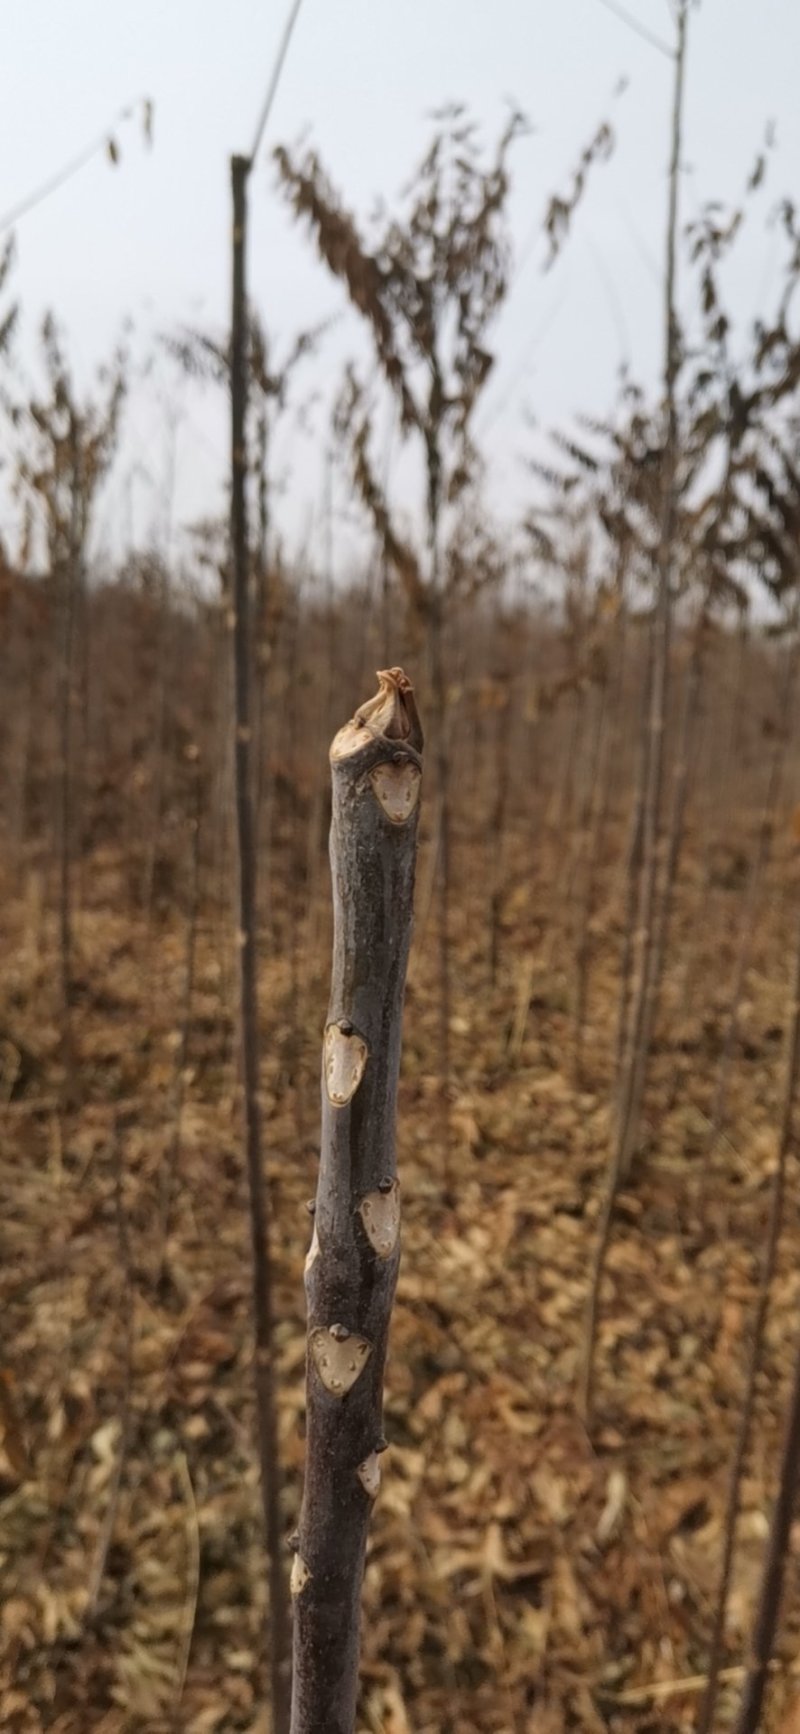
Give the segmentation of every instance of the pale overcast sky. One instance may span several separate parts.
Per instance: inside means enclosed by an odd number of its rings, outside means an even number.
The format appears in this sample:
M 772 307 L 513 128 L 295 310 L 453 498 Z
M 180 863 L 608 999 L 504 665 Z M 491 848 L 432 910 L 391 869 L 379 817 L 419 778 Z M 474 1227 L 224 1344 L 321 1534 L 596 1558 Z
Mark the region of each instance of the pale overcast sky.
M 491 460 L 493 502 L 511 520 L 522 507 L 527 486 L 521 458 L 531 447 L 526 411 L 546 426 L 612 406 L 618 364 L 626 358 L 635 376 L 652 382 L 661 362 L 661 289 L 672 63 L 598 0 L 304 0 L 252 189 L 251 287 L 254 299 L 280 348 L 301 328 L 341 312 L 345 303 L 277 196 L 268 147 L 308 135 L 352 208 L 365 215 L 378 195 L 391 205 L 426 145 L 431 111 L 449 99 L 466 102 L 493 142 L 511 100 L 524 109 L 536 130 L 514 148 L 512 218 L 520 265 L 494 339 L 498 361 L 481 414 Z M 22 306 L 22 359 L 33 366 L 36 328 L 46 308 L 56 310 L 80 381 L 109 354 L 127 314 L 135 322 L 138 358 L 154 335 L 188 321 L 222 331 L 228 313 L 229 153 L 248 149 L 286 11 L 284 0 L 2 0 L 0 217 L 107 127 L 119 109 L 145 95 L 155 103 L 154 148 L 146 152 L 136 124 L 117 128 L 122 161 L 115 171 L 101 156 L 17 224 L 13 289 Z M 706 0 L 691 12 L 682 205 L 685 220 L 705 197 L 737 198 L 770 118 L 776 122 L 778 145 L 761 205 L 732 275 L 732 294 L 741 319 L 750 319 L 775 287 L 779 248 L 764 224 L 771 202 L 800 190 L 800 5 L 797 0 Z M 177 422 L 176 518 L 179 523 L 220 505 L 228 433 L 224 401 L 177 389 L 169 366 L 160 359 L 154 376 L 133 390 L 121 473 L 137 465 L 153 479 L 133 484 L 133 532 L 142 540 L 157 519 L 156 496 L 167 458 L 166 405 Z M 549 192 L 566 189 L 579 149 L 606 115 L 619 135 L 614 161 L 597 169 L 562 262 L 545 276 L 537 230 Z M 297 541 L 321 496 L 321 442 L 288 427 L 279 466 L 287 488 L 281 508 L 288 539 Z M 332 397 L 344 358 L 368 353 L 354 315 L 347 314 L 298 378 L 298 394 Z M 670 0 L 627 0 L 627 11 L 668 44 L 675 36 Z M 103 532 L 115 541 L 124 509 L 121 481 L 105 502 Z M 631 81 L 623 96 L 613 95 L 622 75 Z

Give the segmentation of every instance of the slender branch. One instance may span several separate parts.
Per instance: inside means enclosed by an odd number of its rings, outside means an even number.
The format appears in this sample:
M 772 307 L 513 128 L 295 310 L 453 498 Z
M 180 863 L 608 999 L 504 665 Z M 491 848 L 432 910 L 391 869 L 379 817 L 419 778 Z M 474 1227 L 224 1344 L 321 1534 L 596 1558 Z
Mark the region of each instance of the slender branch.
M 233 646 L 236 828 L 238 852 L 239 926 L 237 941 L 246 1154 L 249 1187 L 255 1339 L 255 1377 L 261 1488 L 268 1559 L 270 1592 L 272 1709 L 274 1734 L 284 1734 L 288 1723 L 288 1683 L 289 1624 L 285 1577 L 282 1569 L 278 1439 L 275 1391 L 275 1354 L 273 1276 L 268 1194 L 263 1173 L 259 1100 L 259 1048 L 256 967 L 257 904 L 251 768 L 250 623 L 246 489 L 247 335 L 245 280 L 248 160 L 235 156 L 231 161 L 233 204 L 233 254 L 231 354 L 231 541 L 233 576 Z
M 599 0 L 603 5 L 623 22 L 643 40 L 647 42 L 672 61 L 676 59 L 675 52 L 666 42 L 645 26 L 615 0 Z
M 678 188 L 682 130 L 688 0 L 680 0 L 671 134 L 664 301 L 665 347 L 664 372 L 666 431 L 658 549 L 656 606 L 653 624 L 652 669 L 648 726 L 647 762 L 642 811 L 642 855 L 638 914 L 639 962 L 628 1044 L 619 1099 L 619 1113 L 588 1297 L 581 1385 L 581 1407 L 588 1425 L 591 1417 L 599 1295 L 606 1264 L 616 1198 L 627 1175 L 639 1141 L 642 1105 L 651 1045 L 660 965 L 658 909 L 662 840 L 661 814 L 668 680 L 672 590 L 677 499 L 678 428 L 676 386 L 680 356 L 679 333 L 676 306 L 676 271 Z
M 97 155 L 102 151 L 108 154 L 112 163 L 116 164 L 117 159 L 112 129 L 107 129 L 31 193 L 27 195 L 0 217 L 0 235 L 6 233 L 22 218 L 70 180 Z M 134 105 L 129 105 L 118 113 L 112 126 L 131 118 Z M 143 104 L 146 131 L 149 132 L 152 109 L 150 102 L 146 99 Z
M 737 962 L 713 1098 L 709 1114 L 709 1128 L 703 1153 L 699 1205 L 702 1211 L 712 1161 L 720 1138 L 726 1127 L 728 1087 L 736 1045 L 739 1035 L 742 1007 L 751 965 L 760 895 L 772 848 L 774 822 L 791 734 L 792 711 L 800 648 L 796 606 L 792 626 L 792 638 L 786 653 L 783 674 L 778 692 L 775 741 L 771 757 L 755 852 L 745 890 L 740 921 Z
M 122 1295 L 123 1344 L 122 1367 L 123 1384 L 120 1411 L 120 1429 L 116 1457 L 109 1486 L 105 1515 L 99 1535 L 90 1577 L 85 1616 L 86 1625 L 91 1624 L 97 1617 L 100 1596 L 117 1519 L 123 1475 L 131 1442 L 134 1327 L 134 1297 L 128 1227 L 123 1194 L 123 1167 L 120 1127 L 115 1125 L 113 1139 L 114 1186 L 118 1257 L 123 1286 Z
M 267 91 L 257 125 L 252 149 L 250 154 L 249 167 L 252 168 L 258 154 L 277 89 L 286 56 L 302 0 L 293 0 L 278 49 Z
M 752 1641 L 752 1657 L 733 1734 L 755 1734 L 760 1724 L 762 1706 L 779 1614 L 786 1558 L 795 1503 L 800 1457 L 800 1348 L 798 1348 L 782 1458 L 778 1496 L 773 1516 Z
M 659 968 L 657 910 L 661 843 L 660 828 L 665 752 L 665 737 L 677 492 L 678 435 L 676 385 L 679 362 L 679 336 L 676 306 L 676 258 L 678 183 L 681 146 L 688 0 L 680 0 L 669 178 L 666 279 L 664 295 L 666 432 L 661 523 L 659 538 L 651 697 L 649 721 L 650 753 L 644 812 L 642 889 L 639 916 L 641 960 L 628 1075 L 622 1101 L 617 1164 L 619 1180 L 626 1177 L 638 1145 L 642 1103 L 651 1044 Z
M 793 1136 L 794 1110 L 800 1064 L 800 929 L 798 925 L 797 945 L 785 1093 L 776 1167 L 772 1185 L 769 1220 L 752 1331 L 746 1382 L 731 1470 L 724 1531 L 723 1556 L 711 1637 L 707 1687 L 698 1722 L 698 1734 L 712 1734 L 717 1699 L 742 1480 L 749 1450 L 757 1384 L 783 1217 L 786 1169 Z M 771 1638 L 765 1649 L 762 1642 L 764 1676 L 771 1651 Z M 747 1691 L 755 1692 L 755 1687 L 749 1679 Z
M 166 1274 L 168 1262 L 168 1247 L 173 1199 L 182 1163 L 182 1145 L 185 1091 L 190 1041 L 198 917 L 200 844 L 202 816 L 201 806 L 202 784 L 199 769 L 195 765 L 194 784 L 195 813 L 191 823 L 191 854 L 188 910 L 187 915 L 183 991 L 179 1048 L 176 1056 L 172 1105 L 172 1130 L 169 1148 L 161 1167 L 161 1241 L 157 1266 L 159 1286 Z

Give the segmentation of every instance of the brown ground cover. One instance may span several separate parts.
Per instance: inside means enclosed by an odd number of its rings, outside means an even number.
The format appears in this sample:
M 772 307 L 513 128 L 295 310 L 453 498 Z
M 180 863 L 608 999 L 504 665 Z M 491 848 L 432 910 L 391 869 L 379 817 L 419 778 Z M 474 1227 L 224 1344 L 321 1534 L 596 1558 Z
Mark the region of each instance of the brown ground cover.
M 437 993 L 423 852 L 399 1109 L 405 1240 L 386 1391 L 388 1452 L 366 1574 L 361 1728 L 373 1734 L 692 1729 L 701 1690 L 720 1555 L 726 1489 L 775 1150 L 791 965 L 788 914 L 799 874 L 782 843 L 764 901 L 737 1051 L 728 1130 L 704 1169 L 707 1113 L 738 940 L 739 877 L 722 859 L 700 927 L 700 851 L 691 850 L 677 905 L 675 958 L 693 957 L 694 992 L 679 960 L 666 976 L 666 1037 L 656 1048 L 643 1154 L 620 1205 L 600 1321 L 596 1430 L 590 1443 L 575 1413 L 575 1393 L 589 1262 L 607 1154 L 623 886 L 617 845 L 608 855 L 595 922 L 584 1087 L 572 1081 L 570 915 L 558 909 L 559 842 L 552 828 L 541 831 L 532 869 L 529 837 L 508 842 L 498 981 L 486 983 L 485 879 L 463 837 L 454 912 L 452 1145 L 445 1179 L 436 1052 Z M 165 1175 L 175 1162 L 176 1066 L 181 1044 L 186 920 L 174 907 L 148 925 L 130 913 L 121 857 L 109 846 L 84 863 L 75 1002 L 76 1100 L 65 1105 L 54 963 L 56 940 L 42 868 L 5 878 L 0 899 L 2 1444 L 0 1457 L 1 1721 L 8 1730 L 267 1730 L 262 1637 L 266 1608 L 252 1397 L 247 1224 L 225 910 L 201 908 L 180 1139 L 165 1240 Z M 299 1501 L 303 1448 L 303 1264 L 314 1181 L 320 1035 L 328 964 L 323 886 L 312 948 L 290 967 L 287 944 L 263 944 L 263 1103 L 278 1264 L 280 1422 L 287 1536 Z M 765 1537 L 800 1294 L 796 1155 L 739 1526 L 722 1721 L 734 1702 Z M 794 1728 L 794 1659 L 800 1614 L 793 1558 L 770 1725 Z

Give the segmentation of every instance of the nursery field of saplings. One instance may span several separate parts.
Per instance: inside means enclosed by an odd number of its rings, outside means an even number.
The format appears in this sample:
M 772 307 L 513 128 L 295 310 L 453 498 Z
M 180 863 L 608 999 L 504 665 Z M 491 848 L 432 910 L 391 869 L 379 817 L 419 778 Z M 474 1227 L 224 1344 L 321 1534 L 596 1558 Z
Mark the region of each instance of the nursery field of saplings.
M 671 932 L 636 1159 L 619 1195 L 599 1307 L 593 1421 L 587 1433 L 579 1402 L 589 1276 L 607 1182 L 646 625 L 606 612 L 592 636 L 591 678 L 560 632 L 531 618 L 475 620 L 471 603 L 455 619 L 451 644 L 450 1080 L 446 1105 L 440 1076 L 434 779 L 426 776 L 399 1108 L 403 1251 L 387 1378 L 386 1455 L 366 1569 L 361 1728 L 378 1731 L 693 1728 L 702 1694 L 786 1086 L 800 865 L 795 820 L 796 754 L 776 716 L 786 651 L 722 633 L 709 637 Z M 9 624 L 34 721 L 10 694 L 5 761 L 26 793 L 6 814 L 2 887 L 3 1719 L 8 1729 L 263 1728 L 265 1576 L 254 1428 L 246 1181 L 241 1151 L 225 738 L 208 691 L 228 703 L 219 608 L 192 622 L 158 607 L 140 575 L 89 600 L 85 623 L 94 678 L 76 718 L 76 822 L 68 1031 L 61 996 L 58 859 L 45 828 L 58 749 L 45 689 L 51 671 L 26 660 L 52 628 L 47 589 L 14 586 Z M 303 1461 L 303 1287 L 319 1134 L 319 1054 L 330 963 L 326 747 L 350 700 L 369 693 L 385 647 L 368 599 L 302 615 L 287 587 L 265 694 L 266 789 L 261 816 L 260 1095 L 273 1222 L 282 1514 L 287 1537 L 296 1523 Z M 798 1308 L 797 1155 L 786 1159 L 787 1197 L 743 1476 L 723 1656 L 722 1713 L 736 1698 L 769 1519 Z M 790 1728 L 798 1615 L 791 1563 L 774 1726 Z M 691 643 L 682 635 L 672 645 L 677 728 Z M 778 760 L 783 769 L 765 831 L 764 805 Z M 414 669 L 413 633 L 400 622 L 401 653 Z M 323 646 L 334 643 L 338 674 L 328 681 Z M 733 999 L 744 964 L 735 1035 L 728 1037 Z
M 327 342 L 321 326 L 273 345 L 268 300 L 247 284 L 247 238 L 269 96 L 251 158 L 234 157 L 231 326 L 162 331 L 155 359 L 181 402 L 214 404 L 230 424 L 230 464 L 205 519 L 166 536 L 97 537 L 141 377 L 123 349 L 79 387 L 56 309 L 28 366 L 13 243 L 0 258 L 0 1355 L 0 1726 L 10 1734 L 412 1734 L 799 1734 L 800 1534 L 793 1507 L 800 1462 L 800 758 L 797 713 L 800 642 L 800 228 L 791 196 L 758 204 L 775 137 L 757 155 L 737 206 L 681 189 L 688 0 L 675 0 L 661 359 L 648 388 L 624 372 L 610 413 L 530 435 L 523 520 L 498 519 L 478 414 L 494 360 L 495 323 L 515 279 L 507 198 L 523 119 L 514 113 L 488 153 L 462 107 L 440 110 L 427 154 L 394 209 L 360 223 L 312 148 L 274 150 L 273 189 L 361 330 L 361 360 L 346 369 L 324 430 L 324 497 L 299 548 L 282 522 L 286 415 Z M 616 144 L 604 121 L 545 208 L 539 241 L 554 264 Z M 762 250 L 768 228 L 772 291 L 748 325 L 727 304 L 741 249 Z M 150 482 L 155 525 L 172 516 L 170 464 Z M 359 553 L 345 572 L 333 548 L 344 515 Z

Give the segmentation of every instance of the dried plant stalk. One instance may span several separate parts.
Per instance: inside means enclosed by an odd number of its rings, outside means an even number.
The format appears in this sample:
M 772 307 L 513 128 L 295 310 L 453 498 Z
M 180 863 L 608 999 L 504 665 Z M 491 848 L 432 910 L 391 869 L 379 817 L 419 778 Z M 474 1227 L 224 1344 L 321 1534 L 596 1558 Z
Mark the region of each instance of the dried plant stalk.
M 379 1486 L 384 1363 L 399 1259 L 399 1199 L 395 1147 L 395 1115 L 406 969 L 411 935 L 422 736 L 411 686 L 401 669 L 380 673 L 380 690 L 335 737 L 331 750 L 332 812 L 330 847 L 334 910 L 332 982 L 323 1049 L 321 1158 L 312 1243 L 306 1263 L 308 1325 L 306 1478 L 292 1577 L 295 1620 L 291 1734 L 354 1734 L 358 1682 L 360 1602 L 369 1516 Z

